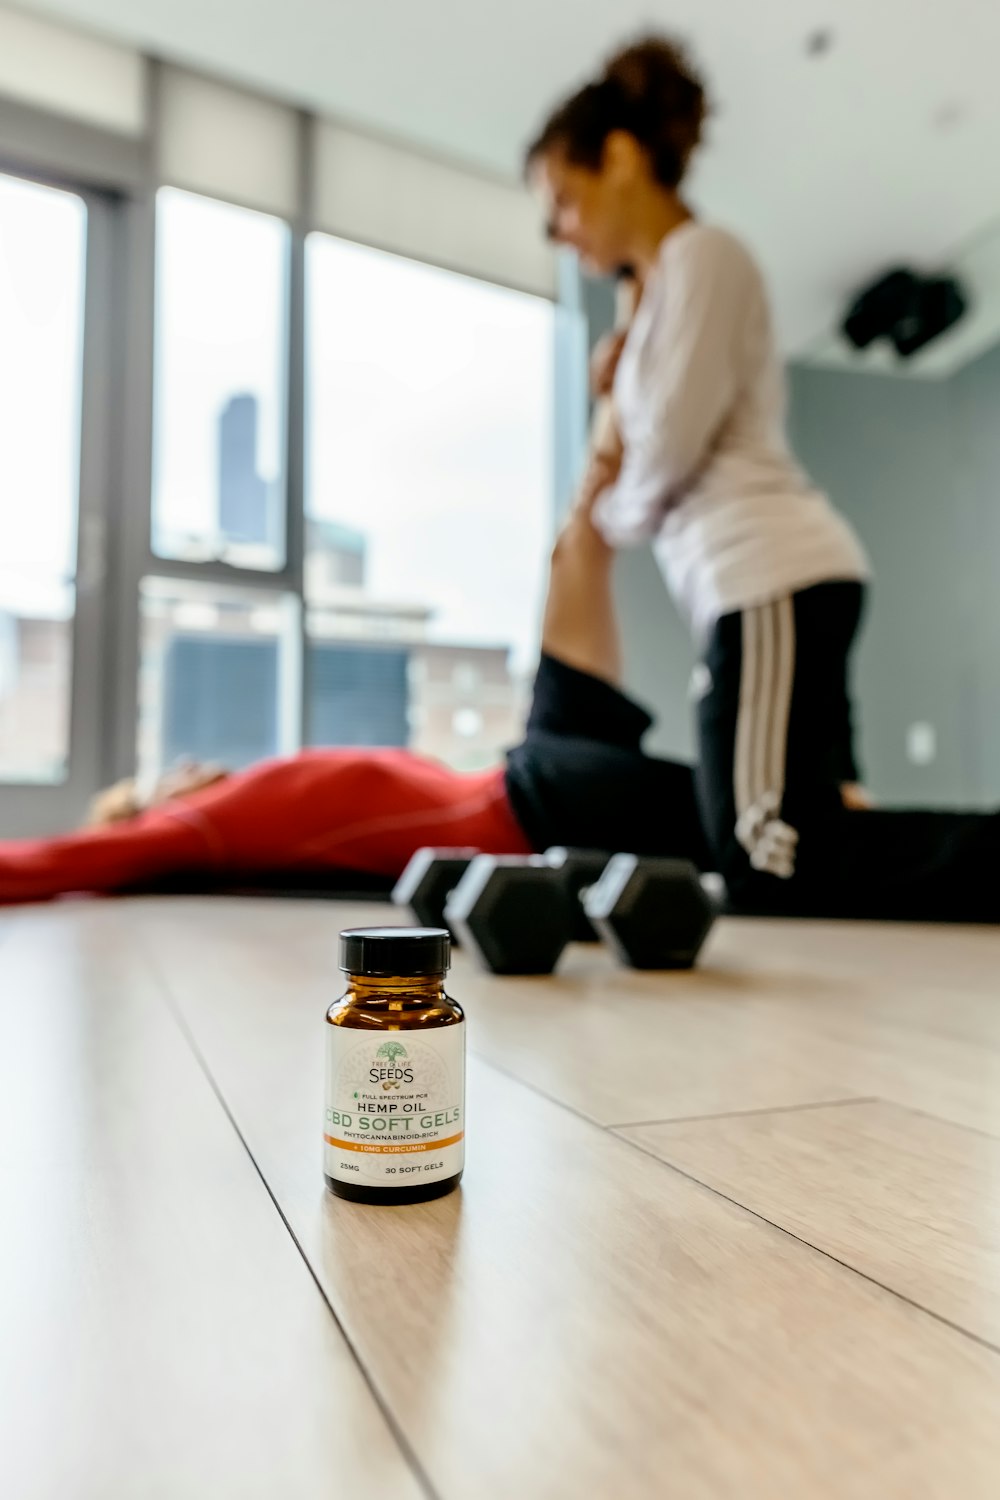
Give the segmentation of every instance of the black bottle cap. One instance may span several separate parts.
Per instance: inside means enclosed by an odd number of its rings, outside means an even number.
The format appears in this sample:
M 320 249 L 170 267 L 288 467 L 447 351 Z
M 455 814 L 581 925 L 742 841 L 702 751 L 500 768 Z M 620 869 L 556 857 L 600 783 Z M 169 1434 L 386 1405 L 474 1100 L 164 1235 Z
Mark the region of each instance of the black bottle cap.
M 412 927 L 376 927 L 343 930 L 340 935 L 340 969 L 352 975 L 383 977 L 429 976 L 446 972 L 450 966 L 450 937 L 445 929 Z

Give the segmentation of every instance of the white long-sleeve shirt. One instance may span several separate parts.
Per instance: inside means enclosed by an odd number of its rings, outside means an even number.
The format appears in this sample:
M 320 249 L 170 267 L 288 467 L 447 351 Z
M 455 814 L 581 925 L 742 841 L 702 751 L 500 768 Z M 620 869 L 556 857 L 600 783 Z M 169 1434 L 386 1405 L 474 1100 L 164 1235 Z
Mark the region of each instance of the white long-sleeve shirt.
M 621 546 L 651 540 L 666 583 L 700 637 L 721 616 L 826 581 L 863 579 L 869 574 L 865 553 L 851 528 L 807 479 L 790 454 L 784 432 L 784 383 L 762 277 L 748 251 L 728 232 L 689 221 L 665 237 L 655 269 L 648 279 L 616 371 L 614 397 L 625 456 L 617 482 L 599 498 L 594 519 L 610 543 Z

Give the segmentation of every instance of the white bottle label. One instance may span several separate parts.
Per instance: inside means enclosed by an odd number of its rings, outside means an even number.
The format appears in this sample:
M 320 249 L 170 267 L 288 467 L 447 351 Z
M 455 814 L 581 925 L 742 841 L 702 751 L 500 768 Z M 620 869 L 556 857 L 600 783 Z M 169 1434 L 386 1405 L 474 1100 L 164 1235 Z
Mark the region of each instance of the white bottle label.
M 326 1176 L 339 1181 L 388 1189 L 417 1186 L 455 1176 L 464 1166 L 464 1127 L 465 1023 L 459 1023 L 421 1033 L 412 1030 L 364 1032 L 327 1023 L 327 1073 L 324 1135 Z

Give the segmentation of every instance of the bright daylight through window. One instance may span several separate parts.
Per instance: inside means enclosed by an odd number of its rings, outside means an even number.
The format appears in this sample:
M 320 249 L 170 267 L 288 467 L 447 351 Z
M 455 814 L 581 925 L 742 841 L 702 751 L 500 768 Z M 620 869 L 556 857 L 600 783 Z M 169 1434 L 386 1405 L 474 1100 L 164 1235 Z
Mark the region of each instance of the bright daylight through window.
M 218 560 L 265 571 L 280 568 L 284 561 L 285 500 L 283 463 L 284 393 L 289 232 L 282 220 L 165 187 L 157 196 L 156 317 L 152 550 L 161 557 L 192 562 Z
M 554 308 L 544 300 L 314 233 L 306 243 L 305 739 L 310 745 L 403 745 L 467 769 L 490 764 L 519 736 L 537 644 L 538 609 L 551 523 Z M 197 564 L 219 559 L 268 574 L 284 564 L 285 497 L 282 460 L 289 231 L 279 220 L 166 188 L 158 197 L 158 278 L 153 525 L 154 551 L 192 567 L 192 577 L 144 583 L 139 739 L 141 768 L 151 774 L 183 755 L 240 765 L 294 746 L 298 724 L 294 596 L 234 590 L 197 580 Z
M 57 782 L 65 776 L 68 757 L 78 502 L 84 291 L 87 211 L 79 196 L 0 175 L 0 497 L 0 781 Z
M 538 610 L 551 526 L 553 414 L 553 308 L 546 301 L 314 233 L 307 243 L 307 723 L 310 742 L 404 745 L 468 769 L 489 764 L 519 735 L 537 644 Z

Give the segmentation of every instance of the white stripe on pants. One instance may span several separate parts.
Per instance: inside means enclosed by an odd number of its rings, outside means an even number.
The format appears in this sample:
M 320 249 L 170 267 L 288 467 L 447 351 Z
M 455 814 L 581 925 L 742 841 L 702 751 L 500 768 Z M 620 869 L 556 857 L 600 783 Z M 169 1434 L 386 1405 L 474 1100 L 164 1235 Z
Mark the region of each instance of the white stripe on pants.
M 795 621 L 792 597 L 787 597 L 742 611 L 742 664 L 734 755 L 734 791 L 737 817 L 736 836 L 748 853 L 753 868 L 788 880 L 794 873 L 798 832 L 780 818 L 785 790 L 788 730 L 795 669 Z

